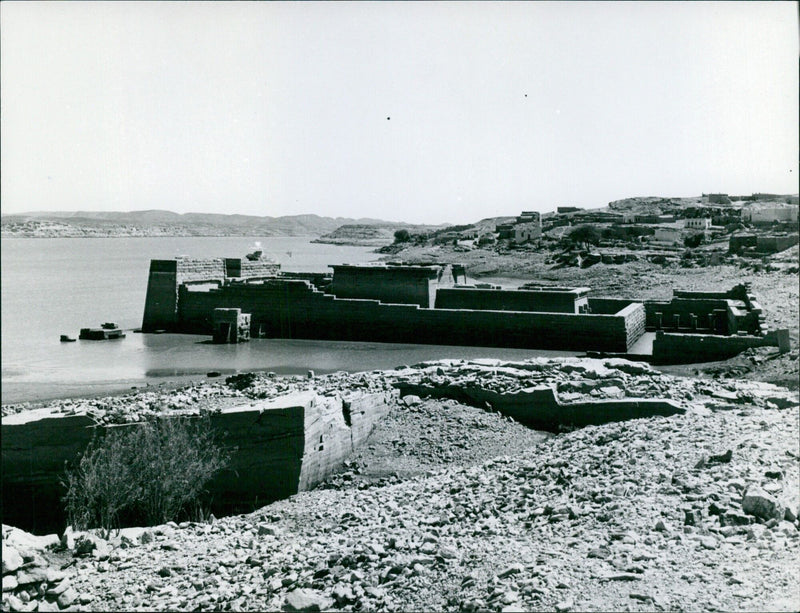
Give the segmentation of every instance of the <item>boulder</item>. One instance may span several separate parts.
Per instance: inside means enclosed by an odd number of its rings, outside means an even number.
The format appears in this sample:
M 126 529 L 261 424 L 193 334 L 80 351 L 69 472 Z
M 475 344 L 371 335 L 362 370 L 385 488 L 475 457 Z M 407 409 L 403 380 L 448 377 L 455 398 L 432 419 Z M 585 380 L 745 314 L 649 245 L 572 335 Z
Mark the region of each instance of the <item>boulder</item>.
M 14 574 L 10 574 L 2 577 L 2 591 L 6 592 L 15 590 L 18 586 L 18 582 Z
M 333 606 L 333 601 L 315 590 L 299 588 L 294 590 L 287 595 L 283 607 L 283 611 L 323 611 L 328 610 Z
M 757 486 L 752 486 L 745 491 L 741 502 L 741 506 L 744 513 L 766 520 L 774 519 L 783 519 L 784 515 L 784 508 L 776 499 L 761 488 Z
M 59 541 L 58 535 L 52 534 L 41 536 L 37 536 L 15 527 L 3 526 L 3 543 L 14 548 L 24 558 L 31 556 L 35 552 L 39 552 L 58 545 Z
M 3 575 L 13 572 L 22 566 L 23 562 L 23 558 L 16 549 L 8 545 L 4 542 L 2 545 L 2 571 Z

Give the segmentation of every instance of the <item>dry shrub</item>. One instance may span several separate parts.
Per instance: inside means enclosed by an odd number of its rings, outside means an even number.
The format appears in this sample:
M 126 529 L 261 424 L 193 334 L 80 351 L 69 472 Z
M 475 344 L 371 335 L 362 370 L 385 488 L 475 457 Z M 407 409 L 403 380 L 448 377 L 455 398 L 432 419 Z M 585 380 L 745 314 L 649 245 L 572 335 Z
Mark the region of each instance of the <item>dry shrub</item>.
M 63 482 L 67 489 L 64 499 L 68 521 L 75 529 L 98 528 L 111 529 L 126 525 L 155 525 L 176 519 L 196 507 L 206 484 L 227 462 L 227 456 L 216 443 L 208 418 L 157 418 L 143 423 L 111 428 L 103 435 L 97 435 L 74 466 L 68 467 Z

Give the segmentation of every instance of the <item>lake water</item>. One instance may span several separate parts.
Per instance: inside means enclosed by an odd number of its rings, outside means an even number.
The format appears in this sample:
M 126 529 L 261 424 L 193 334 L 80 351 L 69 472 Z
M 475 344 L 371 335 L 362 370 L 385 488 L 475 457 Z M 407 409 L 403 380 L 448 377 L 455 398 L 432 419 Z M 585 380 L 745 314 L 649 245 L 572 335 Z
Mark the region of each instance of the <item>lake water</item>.
M 239 257 L 254 249 L 254 241 L 259 239 L 263 252 L 281 264 L 282 270 L 303 272 L 326 271 L 329 264 L 366 262 L 377 258 L 371 247 L 346 247 L 312 243 L 306 238 L 245 238 L 172 237 L 160 238 L 69 239 L 3 239 L 0 243 L 2 259 L 2 403 L 103 393 L 134 386 L 201 377 L 211 370 L 227 373 L 254 370 L 269 370 L 281 374 L 305 373 L 308 369 L 323 372 L 383 369 L 432 359 L 490 357 L 520 359 L 537 355 L 564 355 L 564 353 L 509 349 L 298 340 L 256 339 L 241 345 L 213 345 L 204 343 L 207 337 L 191 335 L 127 333 L 127 337 L 116 341 L 60 343 L 61 333 L 77 338 L 79 329 L 111 321 L 127 329 L 141 326 L 150 260 L 186 255 L 194 257 Z

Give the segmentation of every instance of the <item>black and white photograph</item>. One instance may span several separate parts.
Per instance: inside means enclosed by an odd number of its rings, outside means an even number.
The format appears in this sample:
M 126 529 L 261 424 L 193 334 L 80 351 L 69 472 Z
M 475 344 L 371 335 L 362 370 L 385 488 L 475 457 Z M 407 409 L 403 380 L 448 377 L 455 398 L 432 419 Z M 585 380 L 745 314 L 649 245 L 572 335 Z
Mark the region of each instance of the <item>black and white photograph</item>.
M 800 188 L 800 25 L 797 2 L 449 1 L 0 1 L 0 244 L 2 611 L 340 611 L 359 612 L 800 611 Z

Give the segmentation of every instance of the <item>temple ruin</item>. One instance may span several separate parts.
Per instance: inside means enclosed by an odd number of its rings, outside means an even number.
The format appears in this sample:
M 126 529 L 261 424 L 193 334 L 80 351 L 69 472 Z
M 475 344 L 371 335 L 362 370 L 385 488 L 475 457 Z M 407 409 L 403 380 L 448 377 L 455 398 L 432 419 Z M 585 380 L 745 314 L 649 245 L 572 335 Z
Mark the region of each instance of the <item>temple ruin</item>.
M 172 260 L 152 260 L 142 327 L 144 333 L 159 330 L 183 333 L 213 335 L 218 342 L 247 340 L 248 335 L 253 338 L 285 338 L 498 347 L 595 352 L 627 356 L 659 363 L 710 361 L 730 357 L 750 347 L 768 345 L 788 351 L 788 331 L 768 330 L 760 306 L 748 285 L 739 285 L 726 292 L 692 292 L 676 290 L 670 301 L 592 297 L 586 287 L 525 286 L 516 290 L 468 284 L 462 264 L 398 264 L 332 265 L 332 273 L 283 273 L 277 264 L 260 260 L 222 258 L 203 260 L 179 258 Z

